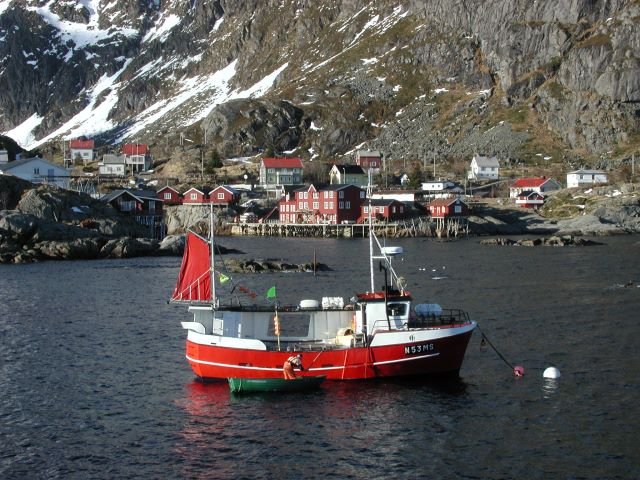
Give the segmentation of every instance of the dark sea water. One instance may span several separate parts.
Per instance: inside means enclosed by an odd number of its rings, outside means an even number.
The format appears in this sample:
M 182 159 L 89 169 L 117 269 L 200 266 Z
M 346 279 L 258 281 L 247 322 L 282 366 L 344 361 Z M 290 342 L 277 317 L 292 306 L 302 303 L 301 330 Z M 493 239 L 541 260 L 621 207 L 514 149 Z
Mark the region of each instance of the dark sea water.
M 480 348 L 480 333 L 474 333 L 459 379 L 447 381 L 328 382 L 317 393 L 232 397 L 226 384 L 197 384 L 184 357 L 184 333 L 179 322 L 188 318 L 185 307 L 167 304 L 181 259 L 157 258 L 0 266 L 0 478 L 119 478 L 296 479 L 301 478 L 640 479 L 640 287 L 640 246 L 638 237 L 602 238 L 605 245 L 579 248 L 482 247 L 476 239 L 441 243 L 425 239 L 406 239 L 391 242 L 408 250 L 403 260 L 394 262 L 417 299 L 466 309 L 509 363 L 525 366 L 526 375 L 518 380 L 494 350 Z M 233 276 L 261 296 L 274 284 L 283 303 L 324 296 L 350 296 L 369 285 L 366 240 L 222 238 L 220 244 L 253 253 L 249 257 L 308 262 L 315 256 L 334 270 L 316 275 L 295 273 Z M 541 372 L 552 365 L 563 373 L 559 380 L 545 380 Z

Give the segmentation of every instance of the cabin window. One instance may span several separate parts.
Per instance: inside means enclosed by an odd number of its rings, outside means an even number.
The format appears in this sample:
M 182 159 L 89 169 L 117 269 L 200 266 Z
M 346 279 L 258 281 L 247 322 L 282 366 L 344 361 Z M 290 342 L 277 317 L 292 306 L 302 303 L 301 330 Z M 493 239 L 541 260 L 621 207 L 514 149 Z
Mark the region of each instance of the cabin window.
M 361 190 L 360 193 L 360 198 L 363 199 L 365 198 L 365 191 Z
M 217 198 L 221 200 L 225 199 L 224 198 L 224 194 L 223 192 L 219 192 L 217 195 Z
M 166 200 L 170 200 L 171 198 L 171 193 L 165 192 L 164 195 L 164 199 Z
M 402 316 L 406 315 L 407 309 L 407 305 L 402 303 L 389 303 L 387 306 L 387 315 L 392 316 Z
M 344 191 L 340 191 L 339 194 L 339 198 L 344 198 Z
M 459 214 L 460 213 L 462 212 L 462 208 L 461 205 L 455 205 L 454 208 L 454 212 Z

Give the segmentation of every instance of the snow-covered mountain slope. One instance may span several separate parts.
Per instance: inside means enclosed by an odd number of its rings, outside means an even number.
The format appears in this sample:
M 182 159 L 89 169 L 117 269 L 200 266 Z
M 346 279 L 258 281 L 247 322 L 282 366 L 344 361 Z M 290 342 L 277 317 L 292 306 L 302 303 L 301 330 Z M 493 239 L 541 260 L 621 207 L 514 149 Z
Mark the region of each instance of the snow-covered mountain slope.
M 453 0 L 414 2 L 332 0 L 324 2 L 283 0 L 211 1 L 193 0 L 185 2 L 153 0 L 145 2 L 82 0 L 0 0 L 0 131 L 30 150 L 59 140 L 88 136 L 109 144 L 133 139 L 167 148 L 169 140 L 185 132 L 227 156 L 252 154 L 259 148 L 271 147 L 314 158 L 344 154 L 358 146 L 383 149 L 391 158 L 419 158 L 436 153 L 454 158 L 479 149 L 522 159 L 546 147 L 546 154 L 596 157 L 617 150 L 620 155 L 637 148 L 640 112 L 640 4 L 631 0 L 560 0 L 556 2 Z

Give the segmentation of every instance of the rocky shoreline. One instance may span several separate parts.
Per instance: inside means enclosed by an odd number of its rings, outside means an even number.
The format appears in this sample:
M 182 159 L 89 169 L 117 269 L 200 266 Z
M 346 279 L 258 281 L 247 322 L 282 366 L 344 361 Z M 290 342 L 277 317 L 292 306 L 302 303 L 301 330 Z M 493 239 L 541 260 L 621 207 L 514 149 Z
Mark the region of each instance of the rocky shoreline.
M 161 241 L 146 238 L 147 228 L 120 214 L 110 206 L 86 195 L 66 191 L 43 185 L 37 186 L 12 177 L 0 176 L 0 250 L 0 263 L 24 263 L 51 260 L 77 260 L 138 257 L 143 256 L 181 256 L 184 249 L 184 234 L 169 235 Z M 632 195 L 607 197 L 588 212 L 570 218 L 555 220 L 528 211 L 518 210 L 497 204 L 476 206 L 468 222 L 470 235 L 500 237 L 480 241 L 488 245 L 516 245 L 527 246 L 546 245 L 563 246 L 567 245 L 580 246 L 598 244 L 580 237 L 640 233 L 640 203 L 633 188 Z M 312 271 L 312 264 L 297 265 L 279 261 L 250 260 L 233 264 L 238 271 Z M 534 235 L 543 237 L 523 240 L 508 240 L 505 235 Z M 316 265 L 316 270 L 328 269 L 327 265 Z M 221 247 L 221 253 L 238 253 Z

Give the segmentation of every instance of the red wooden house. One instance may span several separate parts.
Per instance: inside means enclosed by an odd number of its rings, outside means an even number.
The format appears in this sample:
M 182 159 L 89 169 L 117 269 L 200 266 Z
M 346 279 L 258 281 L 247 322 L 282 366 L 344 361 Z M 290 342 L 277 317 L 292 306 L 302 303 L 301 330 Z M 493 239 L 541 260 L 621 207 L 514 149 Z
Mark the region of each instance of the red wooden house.
M 173 188 L 169 186 L 165 186 L 156 192 L 156 197 L 164 202 L 165 205 L 178 205 L 182 203 L 182 194 Z
M 129 144 L 124 144 L 122 148 L 121 152 L 125 157 L 125 163 L 132 172 L 137 172 L 144 171 L 150 168 L 152 161 L 150 150 L 147 144 L 131 143 Z
M 377 151 L 371 151 L 357 150 L 355 160 L 356 165 L 360 166 L 365 170 L 370 169 L 379 170 L 382 165 L 382 154 Z
M 240 192 L 229 186 L 222 185 L 215 188 L 208 193 L 209 202 L 215 205 L 223 206 L 227 206 L 234 205 L 238 203 L 240 199 Z
M 371 199 L 372 219 L 380 221 L 394 221 L 404 218 L 406 211 L 405 204 L 397 200 L 391 199 Z M 361 214 L 358 223 L 364 223 L 368 222 L 369 208 L 369 202 L 364 202 L 361 207 Z
M 517 197 L 515 203 L 523 208 L 532 208 L 536 209 L 540 207 L 544 204 L 544 197 L 541 193 L 534 191 L 529 190 L 527 191 L 522 191 Z
M 456 198 L 441 198 L 431 201 L 428 205 L 430 213 L 433 218 L 446 218 L 465 217 L 469 216 L 469 206 L 458 197 Z
M 520 196 L 520 194 L 526 191 L 532 191 L 540 194 L 544 194 L 551 191 L 559 190 L 561 187 L 560 183 L 553 179 L 544 176 L 542 177 L 526 177 L 517 179 L 510 187 L 510 198 L 516 198 Z
M 280 223 L 325 223 L 329 224 L 354 223 L 358 220 L 361 210 L 361 206 L 365 199 L 365 191 L 359 187 L 352 185 L 330 185 L 318 190 L 313 184 L 285 195 L 279 203 Z
M 209 197 L 207 193 L 212 189 L 205 187 L 199 187 L 201 188 L 192 187 L 183 193 L 183 199 L 182 201 L 183 205 L 198 205 L 205 204 L 209 202 Z

